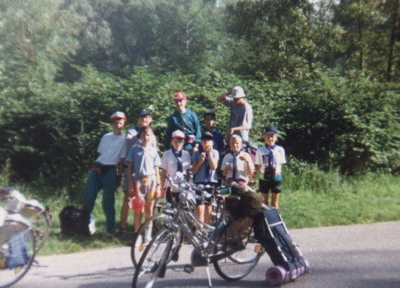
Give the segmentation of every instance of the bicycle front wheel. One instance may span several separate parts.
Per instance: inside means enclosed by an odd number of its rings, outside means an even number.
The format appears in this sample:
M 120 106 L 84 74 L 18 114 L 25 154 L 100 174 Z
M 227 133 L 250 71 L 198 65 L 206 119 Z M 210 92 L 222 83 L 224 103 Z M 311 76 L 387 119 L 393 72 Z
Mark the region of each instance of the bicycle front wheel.
M 35 239 L 31 228 L 25 223 L 14 220 L 6 220 L 3 226 L 0 227 L 0 287 L 2 288 L 11 286 L 21 279 L 30 269 L 34 259 L 35 251 Z
M 242 279 L 250 273 L 258 263 L 264 251 L 262 247 L 253 239 L 252 232 L 252 218 L 246 217 L 228 223 L 222 230 L 216 241 L 211 258 L 211 260 L 217 273 L 224 279 L 230 281 L 236 281 Z
M 160 231 L 153 239 L 150 243 L 146 248 L 137 266 L 135 271 L 134 276 L 132 283 L 132 288 L 141 288 L 162 287 L 162 285 L 157 285 L 158 278 L 164 277 L 166 271 L 166 267 L 171 250 L 173 242 L 174 236 L 169 230 L 165 229 Z

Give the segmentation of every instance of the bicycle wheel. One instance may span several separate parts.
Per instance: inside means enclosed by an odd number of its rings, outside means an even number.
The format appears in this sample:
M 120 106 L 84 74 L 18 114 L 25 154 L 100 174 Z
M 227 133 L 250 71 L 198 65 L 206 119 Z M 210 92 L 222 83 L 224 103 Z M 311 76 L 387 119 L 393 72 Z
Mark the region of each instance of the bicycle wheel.
M 28 272 L 33 262 L 35 253 L 35 238 L 29 225 L 15 220 L 6 220 L 3 226 L 0 227 L 0 288 L 9 287 L 17 282 Z
M 252 232 L 252 218 L 246 217 L 228 223 L 221 231 L 215 243 L 211 257 L 211 260 L 217 273 L 224 279 L 230 281 L 237 281 L 248 275 L 254 268 L 258 264 L 259 260 L 264 252 L 263 248 L 253 239 Z
M 25 218 L 30 220 L 35 238 L 36 241 L 35 252 L 36 253 L 43 247 L 49 236 L 51 223 L 49 214 L 45 207 L 44 207 L 36 200 L 31 200 L 26 202 L 19 212 Z
M 146 228 L 152 225 L 152 238 L 161 230 L 165 227 L 165 223 L 171 219 L 169 215 L 162 213 L 160 213 L 149 218 L 143 223 L 134 237 L 131 246 L 131 260 L 135 268 L 137 267 L 140 259 L 146 247 L 149 242 L 145 240 L 145 234 Z M 181 245 L 182 241 L 182 234 L 180 229 L 174 229 L 174 236 L 173 243 L 171 251 L 172 251 L 171 256 L 169 260 L 173 259 L 177 259 L 177 254 Z
M 156 282 L 159 278 L 164 277 L 168 260 L 172 245 L 174 235 L 168 230 L 166 229 L 161 231 L 157 234 L 146 248 L 143 254 L 135 271 L 134 277 L 132 283 L 132 288 L 140 288 L 144 287 L 148 288 L 153 287 L 162 287 L 162 285 L 157 285 Z

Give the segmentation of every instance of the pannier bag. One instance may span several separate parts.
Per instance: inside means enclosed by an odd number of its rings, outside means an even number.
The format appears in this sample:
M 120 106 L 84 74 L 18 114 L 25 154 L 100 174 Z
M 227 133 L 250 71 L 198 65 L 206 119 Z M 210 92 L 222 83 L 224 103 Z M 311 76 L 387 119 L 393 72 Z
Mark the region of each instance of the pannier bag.
M 270 257 L 272 262 L 275 266 L 268 269 L 266 273 L 267 283 L 274 285 L 279 285 L 294 280 L 305 273 L 309 272 L 309 265 L 303 256 L 297 245 L 293 241 L 281 216 L 277 209 L 271 209 L 258 213 L 254 218 L 253 226 L 255 237 L 264 248 Z
M 247 187 L 240 185 L 234 182 L 230 188 L 231 190 L 231 195 L 226 198 L 226 205 L 229 212 L 231 216 L 235 219 L 246 217 L 252 217 L 256 215 L 262 211 L 262 198 L 260 194 L 249 190 Z
M 62 209 L 59 215 L 60 222 L 61 228 L 61 233 L 66 236 L 79 235 L 89 236 L 91 234 L 89 229 L 90 217 L 89 213 L 86 210 L 77 208 L 74 206 L 67 206 Z

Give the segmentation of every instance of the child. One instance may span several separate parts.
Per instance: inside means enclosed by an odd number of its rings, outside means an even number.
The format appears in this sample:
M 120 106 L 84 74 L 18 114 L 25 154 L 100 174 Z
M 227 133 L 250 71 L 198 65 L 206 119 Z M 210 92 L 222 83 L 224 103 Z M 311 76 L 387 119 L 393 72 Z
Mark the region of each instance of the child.
M 203 131 L 202 129 L 202 134 L 203 134 L 207 131 L 211 132 L 213 134 L 214 138 L 214 149 L 216 149 L 220 154 L 224 152 L 224 138 L 222 134 L 216 129 L 216 114 L 214 109 L 207 109 L 204 116 L 205 118 L 205 122 L 206 126 L 205 127 Z
M 141 197 L 144 201 L 144 210 L 146 219 L 152 216 L 156 196 L 161 196 L 160 187 L 160 180 L 158 168 L 161 163 L 157 150 L 151 145 L 151 140 L 154 134 L 152 127 L 146 127 L 141 129 L 140 134 L 140 138 L 141 142 L 140 145 L 134 145 L 129 151 L 126 160 L 128 164 L 129 186 L 128 194 L 132 197 Z M 134 212 L 134 226 L 135 232 L 138 230 L 141 224 L 143 208 L 140 212 Z M 150 225 L 145 232 L 145 241 L 146 243 L 151 240 L 151 232 L 152 228 Z
M 83 208 L 92 214 L 99 189 L 103 189 L 103 195 L 102 204 L 106 219 L 106 229 L 107 235 L 113 235 L 115 228 L 115 192 L 120 183 L 123 169 L 123 160 L 126 154 L 127 149 L 125 136 L 123 136 L 121 132 L 126 122 L 126 117 L 124 113 L 117 110 L 110 118 L 114 132 L 107 133 L 102 137 L 97 150 L 100 154 L 95 163 L 93 168 L 88 177 L 83 197 Z
M 188 180 L 189 174 L 189 170 L 191 167 L 191 161 L 190 152 L 183 150 L 185 142 L 185 135 L 181 130 L 177 130 L 172 133 L 171 144 L 172 148 L 164 152 L 161 161 L 161 166 L 162 170 L 161 175 L 161 186 L 163 190 L 165 189 L 166 198 L 169 203 L 177 203 L 179 200 L 178 193 L 180 192 L 174 190 L 169 187 L 169 183 L 165 176 L 167 175 L 173 179 L 173 181 L 178 182 L 181 180 L 186 179 Z
M 215 186 L 218 182 L 216 170 L 218 166 L 219 154 L 217 150 L 213 149 L 213 142 L 214 136 L 209 132 L 205 132 L 201 138 L 201 143 L 200 149 L 193 154 L 192 159 L 192 170 L 195 184 L 211 184 Z M 211 206 L 210 199 L 206 199 L 202 200 L 197 200 L 195 212 L 198 219 L 207 224 L 210 223 L 211 217 Z
M 263 179 L 259 179 L 259 189 L 262 194 L 263 202 L 268 205 L 268 194 L 270 190 L 272 192 L 271 207 L 278 209 L 279 194 L 282 190 L 282 165 L 286 163 L 285 151 L 283 147 L 276 145 L 278 138 L 278 131 L 276 127 L 271 126 L 266 128 L 264 136 L 265 145 L 257 149 L 256 156 L 256 165 L 258 173 L 263 173 Z
M 243 146 L 242 139 L 239 135 L 233 135 L 230 139 L 230 152 L 225 155 L 222 162 L 221 168 L 223 176 L 226 177 L 226 184 L 230 185 L 234 182 L 244 186 L 248 185 L 249 179 L 253 177 L 254 169 L 254 165 L 250 156 L 247 152 L 241 151 Z
M 140 138 L 139 133 L 141 128 L 143 128 L 151 126 L 153 120 L 151 111 L 144 109 L 138 114 L 138 126 L 135 126 L 128 129 L 126 135 L 127 148 L 129 152 L 131 147 L 137 144 L 140 144 Z M 125 235 L 128 216 L 129 214 L 129 198 L 130 196 L 128 192 L 129 186 L 129 178 L 127 166 L 127 163 L 125 163 L 124 175 L 123 188 L 124 194 L 124 198 L 123 203 L 121 209 L 120 231 L 117 235 L 121 236 Z M 151 139 L 151 147 L 157 150 L 157 140 L 155 135 L 153 133 L 153 137 Z

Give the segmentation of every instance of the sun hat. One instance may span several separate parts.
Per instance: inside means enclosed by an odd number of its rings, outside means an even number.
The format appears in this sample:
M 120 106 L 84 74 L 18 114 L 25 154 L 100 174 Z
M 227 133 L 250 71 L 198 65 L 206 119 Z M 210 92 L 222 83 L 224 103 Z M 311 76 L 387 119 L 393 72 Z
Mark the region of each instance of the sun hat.
M 178 93 L 177 91 L 174 95 L 173 99 L 174 101 L 179 100 L 183 100 L 187 99 L 187 95 L 184 92 L 180 91 Z
M 185 139 L 185 134 L 180 130 L 175 130 L 172 134 L 172 138 L 178 138 Z
M 126 116 L 123 112 L 119 111 L 117 111 L 113 113 L 110 118 L 110 121 L 112 121 L 116 119 L 122 119 L 127 120 Z
M 230 97 L 234 98 L 232 99 L 237 99 L 246 97 L 246 96 L 242 87 L 240 86 L 236 86 L 232 89 Z

